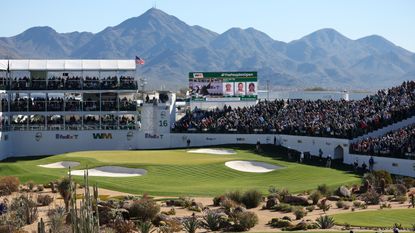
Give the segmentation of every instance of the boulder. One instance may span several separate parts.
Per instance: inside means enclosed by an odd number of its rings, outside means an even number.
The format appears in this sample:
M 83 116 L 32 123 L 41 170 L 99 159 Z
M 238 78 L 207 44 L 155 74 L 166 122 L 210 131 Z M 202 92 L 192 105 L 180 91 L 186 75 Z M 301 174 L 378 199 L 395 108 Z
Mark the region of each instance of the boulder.
M 342 197 L 351 197 L 351 192 L 348 188 L 344 186 L 340 186 L 338 190 L 338 194 Z
M 302 196 L 298 196 L 288 195 L 284 197 L 284 202 L 289 204 L 300 205 L 308 205 L 310 204 L 308 199 L 307 198 L 307 197 Z
M 234 210 L 234 212 L 242 212 L 242 213 L 247 211 L 247 209 L 245 207 L 241 206 L 237 206 Z
M 339 201 L 341 198 L 340 197 L 336 195 L 333 195 L 326 198 L 330 201 Z
M 274 197 L 270 198 L 269 197 L 266 203 L 266 209 L 272 209 L 272 208 L 280 203 L 278 199 Z

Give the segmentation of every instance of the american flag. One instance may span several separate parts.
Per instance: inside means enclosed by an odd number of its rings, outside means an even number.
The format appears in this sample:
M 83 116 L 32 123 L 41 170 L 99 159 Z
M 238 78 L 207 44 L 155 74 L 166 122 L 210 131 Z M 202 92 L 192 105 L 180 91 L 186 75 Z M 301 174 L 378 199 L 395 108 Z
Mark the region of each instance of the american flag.
M 144 59 L 139 58 L 141 57 L 136 56 L 135 59 L 135 63 L 138 65 L 143 65 L 145 63 Z

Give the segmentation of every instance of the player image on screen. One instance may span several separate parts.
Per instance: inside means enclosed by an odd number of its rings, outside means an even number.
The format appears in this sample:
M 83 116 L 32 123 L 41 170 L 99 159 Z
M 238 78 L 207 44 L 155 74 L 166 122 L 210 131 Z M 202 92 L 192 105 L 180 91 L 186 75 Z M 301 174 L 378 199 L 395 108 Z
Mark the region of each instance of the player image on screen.
M 236 94 L 239 95 L 245 95 L 245 83 L 241 82 L 238 82 L 237 85 Z
M 234 85 L 233 87 L 234 83 L 232 82 L 224 82 L 223 85 L 223 94 L 227 96 L 233 96 L 234 94 Z
M 256 90 L 256 86 L 257 86 L 255 82 L 251 82 L 247 84 L 248 86 L 248 92 L 247 90 L 248 95 L 255 95 L 257 91 Z

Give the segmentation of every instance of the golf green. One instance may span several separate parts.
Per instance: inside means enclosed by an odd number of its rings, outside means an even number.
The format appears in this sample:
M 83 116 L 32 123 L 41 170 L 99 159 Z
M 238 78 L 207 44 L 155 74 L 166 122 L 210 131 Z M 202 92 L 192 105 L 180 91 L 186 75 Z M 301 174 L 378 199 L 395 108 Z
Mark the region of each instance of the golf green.
M 122 178 L 104 177 L 90 177 L 90 183 L 97 183 L 99 187 L 125 192 L 137 194 L 147 193 L 152 195 L 175 196 L 185 195 L 200 196 L 213 196 L 231 190 L 259 189 L 265 194 L 269 187 L 286 188 L 292 192 L 297 192 L 314 189 L 321 184 L 326 184 L 330 186 L 338 186 L 342 184 L 358 183 L 360 178 L 353 174 L 343 171 L 283 161 L 278 155 L 264 156 L 247 149 L 239 148 L 234 148 L 237 154 L 225 155 L 204 154 L 188 153 L 185 149 L 167 150 L 125 151 L 94 151 L 70 153 L 41 158 L 20 160 L 0 163 L 0 176 L 18 176 L 23 183 L 32 180 L 37 183 L 46 183 L 60 178 L 66 175 L 68 170 L 64 168 L 60 169 L 45 168 L 37 166 L 62 161 L 75 161 L 81 164 L 73 169 L 91 168 L 111 165 L 145 169 L 148 173 L 142 176 Z M 256 173 L 242 172 L 226 167 L 223 163 L 233 160 L 246 160 L 263 162 L 283 167 L 274 171 L 266 173 Z M 78 182 L 82 180 L 81 176 L 77 178 Z
M 370 211 L 356 212 L 345 213 L 333 215 L 337 224 L 344 225 L 347 223 L 352 226 L 371 227 L 387 227 L 392 228 L 395 223 L 400 224 L 404 227 L 409 228 L 415 223 L 415 209 L 389 209 L 385 210 Z

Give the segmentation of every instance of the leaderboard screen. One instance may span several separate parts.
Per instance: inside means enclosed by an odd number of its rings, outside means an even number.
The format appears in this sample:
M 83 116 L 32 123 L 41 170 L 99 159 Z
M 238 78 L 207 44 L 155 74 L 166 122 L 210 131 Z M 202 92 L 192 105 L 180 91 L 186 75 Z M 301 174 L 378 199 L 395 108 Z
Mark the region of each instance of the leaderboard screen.
M 242 100 L 256 100 L 257 98 L 258 85 L 257 76 L 257 72 L 189 72 L 189 87 L 192 100 L 197 101 L 206 101 L 207 99 L 224 98 L 230 98 Z

